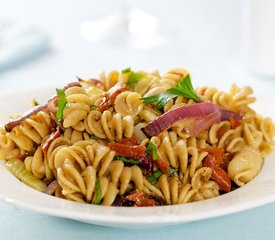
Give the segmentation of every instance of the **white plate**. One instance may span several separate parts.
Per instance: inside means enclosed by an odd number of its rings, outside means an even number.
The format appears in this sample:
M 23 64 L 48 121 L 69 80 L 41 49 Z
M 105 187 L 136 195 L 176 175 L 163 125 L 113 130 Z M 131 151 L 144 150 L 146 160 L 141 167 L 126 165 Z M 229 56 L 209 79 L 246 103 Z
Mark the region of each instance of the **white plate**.
M 45 214 L 72 219 L 88 223 L 100 225 L 127 228 L 140 228 L 176 224 L 205 219 L 241 211 L 262 205 L 271 202 L 275 200 L 275 175 L 273 169 L 275 169 L 275 151 L 269 157 L 265 159 L 263 168 L 260 173 L 254 180 L 243 187 L 224 195 L 211 199 L 198 202 L 172 206 L 138 208 L 110 207 L 82 204 L 66 200 L 56 198 L 39 192 L 23 184 L 7 171 L 4 165 L 4 161 L 0 161 L 0 199 L 19 207 Z M 38 101 L 45 100 L 54 94 L 54 87 L 50 90 L 36 90 L 8 95 L 4 96 L 0 96 L 0 108 L 1 112 L 0 121 L 2 124 L 6 122 L 10 114 L 15 114 L 29 109 L 27 104 L 32 96 L 37 96 Z M 266 112 L 272 113 L 274 119 L 274 111 L 270 105 L 257 103 L 257 109 L 261 109 L 263 105 Z

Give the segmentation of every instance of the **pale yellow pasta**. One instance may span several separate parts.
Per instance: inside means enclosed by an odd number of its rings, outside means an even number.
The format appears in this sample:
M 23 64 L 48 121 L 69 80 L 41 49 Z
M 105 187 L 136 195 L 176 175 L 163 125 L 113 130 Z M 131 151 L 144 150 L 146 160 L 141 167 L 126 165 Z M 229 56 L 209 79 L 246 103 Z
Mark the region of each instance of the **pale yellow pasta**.
M 182 96 L 179 96 L 174 99 L 170 99 L 164 107 L 163 109 L 165 113 L 166 112 L 175 108 L 187 105 L 190 105 L 194 103 L 193 101 Z
M 112 114 L 112 112 L 108 110 L 105 110 L 102 114 L 100 111 L 96 110 L 92 110 L 89 114 L 85 120 L 84 125 L 85 125 L 85 129 L 88 133 L 93 134 L 97 137 L 102 138 L 100 139 L 120 140 L 124 137 L 128 138 L 132 136 L 133 132 L 134 124 L 134 120 L 131 116 L 127 116 L 123 117 L 118 113 Z
M 215 181 L 209 180 L 201 186 L 201 187 L 197 193 L 196 198 L 196 200 L 201 200 L 208 199 L 216 197 L 220 195 L 219 190 L 220 190 L 218 185 Z
M 160 111 L 156 109 L 151 106 L 144 106 L 144 107 L 141 111 L 139 115 L 141 119 L 145 121 L 146 122 L 150 122 L 162 114 L 161 113 Z
M 242 88 L 237 87 L 237 85 L 236 84 L 232 84 L 230 92 L 232 94 L 233 100 L 233 105 L 231 109 L 237 111 L 245 111 L 249 110 L 249 109 L 248 105 L 254 102 L 255 102 L 256 98 L 251 96 L 251 95 L 253 92 L 252 88 L 247 86 Z
M 171 143 L 169 138 L 166 135 L 163 139 L 157 138 L 159 137 L 154 137 L 150 140 L 156 147 L 160 158 L 171 164 L 171 166 L 175 168 L 179 168 L 183 174 L 186 170 L 188 162 L 188 151 L 185 140 L 180 140 L 178 141 L 174 144 Z
M 106 75 L 103 71 L 100 75 L 100 79 L 104 86 L 104 90 L 106 91 L 108 90 L 116 84 L 119 80 L 119 72 L 117 71 L 111 71 L 106 77 Z
M 144 104 L 143 103 L 141 99 L 141 95 L 137 93 L 128 91 L 127 91 L 120 93 L 116 98 L 114 103 L 114 107 L 117 113 L 121 114 L 123 117 L 126 116 L 137 116 L 142 109 Z
M 242 130 L 242 126 L 237 127 L 236 129 L 232 129 L 229 122 L 227 121 L 222 121 L 222 122 L 215 124 L 210 128 L 209 133 L 209 140 L 212 145 L 217 147 L 219 148 L 223 148 L 227 151 L 232 153 L 240 151 L 245 144 L 245 141 L 241 134 Z M 220 130 L 222 134 L 218 134 Z M 218 139 L 218 135 L 220 135 L 219 137 Z
M 120 161 L 114 160 L 111 164 L 109 169 L 109 173 L 106 175 L 110 175 L 111 179 L 111 180 L 119 190 L 120 195 L 122 195 L 128 190 L 135 188 L 139 191 L 142 191 L 144 187 L 142 170 L 137 166 L 125 167 L 122 161 Z
M 71 164 L 73 164 L 78 168 L 84 170 L 87 164 L 87 162 L 88 156 L 86 151 L 82 147 L 73 145 L 71 146 L 64 147 L 66 146 L 64 146 L 58 150 L 55 154 L 54 159 L 54 168 L 57 169 L 62 166 L 65 161 L 68 160 L 69 160 Z
M 83 88 L 79 87 L 72 87 L 70 88 L 69 88 L 65 91 L 66 97 L 68 103 L 64 109 L 63 114 L 63 126 L 66 128 L 72 127 L 77 130 L 82 131 L 84 130 L 84 126 L 82 122 L 90 111 L 91 106 L 91 102 L 86 92 Z
M 152 85 L 156 85 L 160 81 L 160 77 L 154 74 L 145 74 L 147 75 L 143 78 L 135 85 L 134 90 L 134 91 L 138 93 L 142 96 L 151 89 Z
M 179 204 L 186 203 L 195 201 L 196 200 L 197 192 L 195 189 L 192 189 L 192 186 L 188 183 L 184 185 L 180 188 L 179 192 L 178 203 Z
M 138 143 L 141 144 L 142 141 L 148 139 L 148 138 L 142 130 L 145 126 L 146 127 L 147 124 L 142 122 L 134 126 L 133 133 Z
M 206 167 L 202 167 L 197 170 L 196 171 L 192 179 L 192 180 L 191 184 L 193 189 L 197 190 L 196 199 L 197 200 L 207 199 L 215 197 L 220 195 L 219 192 L 219 187 L 217 183 L 213 181 L 210 180 L 212 174 L 212 170 L 210 168 Z
M 91 145 L 86 146 L 87 156 L 88 165 L 92 165 L 97 171 L 98 176 L 103 176 L 104 174 L 107 170 L 113 159 L 115 155 L 115 152 L 110 150 L 109 147 L 105 146 L 102 145 L 96 142 Z
M 41 111 L 36 114 L 38 115 L 32 116 L 24 121 L 21 125 L 15 127 L 11 132 L 7 134 L 8 138 L 9 138 L 18 146 L 21 151 L 26 151 L 28 152 L 33 150 L 34 146 L 34 144 L 41 144 L 42 139 L 46 137 L 49 133 L 49 129 L 51 120 L 49 115 L 46 113 Z
M 87 202 L 91 203 L 96 197 L 96 170 L 91 166 L 86 167 L 81 173 L 76 169 L 74 165 L 68 160 L 66 160 L 61 167 L 57 168 L 57 178 L 59 183 L 62 188 L 62 195 L 71 200 L 81 202 Z M 118 191 L 114 184 L 114 183 L 108 181 L 107 177 L 98 177 L 101 191 L 102 205 L 111 205 L 115 199 L 115 198 L 118 193 Z
M 213 87 L 211 88 L 207 87 L 203 87 L 197 90 L 198 93 L 204 100 L 213 102 L 214 103 L 219 105 L 228 109 L 231 109 L 233 102 L 233 98 L 232 94 L 221 91 Z
M 230 177 L 238 186 L 242 186 L 250 181 L 254 178 L 256 177 L 262 166 L 263 162 L 263 158 L 259 152 L 254 148 L 249 146 L 245 146 L 239 153 L 235 155 L 233 159 L 230 162 L 228 166 L 228 173 Z
M 8 137 L 9 135 L 10 134 L 6 132 L 4 128 L 1 127 L 0 130 L 0 159 L 7 159 L 7 160 L 20 157 L 20 149 L 16 145 L 12 139 Z
M 29 156 L 25 158 L 24 162 L 27 170 L 31 172 L 32 172 L 33 175 L 41 179 L 43 179 L 45 176 L 45 166 L 44 155 L 41 147 L 38 147 L 33 156 Z
M 100 89 L 96 87 L 90 87 L 86 89 L 85 88 L 88 98 L 89 96 L 91 106 L 98 106 L 100 103 L 103 96 L 103 94 L 104 92 Z
M 191 184 L 182 184 L 179 179 L 175 176 L 170 179 L 169 180 L 165 174 L 163 174 L 160 178 L 158 182 L 161 191 L 167 204 L 180 204 L 189 202 L 196 201 L 197 191 L 196 189 L 193 189 Z
M 178 168 L 180 172 L 184 174 L 187 170 L 188 163 L 190 167 L 189 171 L 191 178 L 194 174 L 196 169 L 200 166 L 203 159 L 207 156 L 207 152 L 200 152 L 197 147 L 198 146 L 188 145 L 187 139 L 181 139 L 173 140 L 173 137 L 169 137 L 166 133 L 166 135 L 160 135 L 160 137 L 152 137 L 150 141 L 156 146 L 160 158 L 164 160 L 170 164 L 174 168 Z M 205 147 L 207 146 L 202 144 L 200 147 Z
M 66 147 L 71 145 L 71 141 L 63 136 L 60 136 L 52 141 L 49 146 L 46 156 L 46 160 L 49 166 L 53 171 L 54 168 L 54 160 L 56 152 L 64 146 Z
M 67 139 L 73 144 L 80 141 L 89 139 L 90 137 L 90 136 L 87 132 L 83 131 L 79 131 L 72 128 L 69 128 L 65 129 L 64 133 L 64 137 Z
M 257 150 L 263 141 L 263 132 L 257 130 L 252 124 L 246 124 L 248 123 L 244 124 L 244 128 L 243 130 L 244 134 L 244 138 L 249 146 L 251 146 Z
M 184 77 L 189 73 L 185 70 L 180 68 L 174 68 L 176 69 L 172 69 L 165 74 L 160 78 L 158 82 L 157 82 L 151 86 L 150 90 L 145 93 L 144 96 L 145 97 L 151 96 L 159 93 L 164 92 L 178 83 Z

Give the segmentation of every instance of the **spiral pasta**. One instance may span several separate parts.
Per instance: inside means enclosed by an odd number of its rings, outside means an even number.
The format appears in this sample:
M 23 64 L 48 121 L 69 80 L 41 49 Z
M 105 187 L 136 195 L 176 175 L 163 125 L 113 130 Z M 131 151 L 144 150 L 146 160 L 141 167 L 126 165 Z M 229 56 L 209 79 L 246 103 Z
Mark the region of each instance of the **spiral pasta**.
M 219 148 L 223 148 L 227 150 L 225 151 L 232 152 L 237 152 L 241 150 L 245 143 L 244 144 L 245 139 L 242 137 L 241 133 L 242 127 L 239 127 L 235 129 L 232 129 L 229 122 L 227 121 L 222 121 L 221 123 L 215 124 L 210 128 L 209 133 L 209 140 L 211 144 L 218 147 Z
M 228 171 L 229 175 L 232 179 L 237 185 L 241 186 L 255 178 L 259 171 L 260 171 L 263 161 L 263 159 L 261 155 L 255 148 L 246 146 L 237 154 L 235 156 L 231 161 L 228 166 Z
M 120 113 L 111 114 L 113 113 L 109 110 L 105 110 L 102 114 L 100 111 L 96 110 L 91 110 L 84 122 L 85 129 L 88 133 L 93 134 L 98 137 L 104 139 L 106 138 L 112 140 L 120 140 L 124 137 L 131 137 L 133 133 L 134 121 L 132 117 L 127 115 L 128 116 L 122 117 Z
M 180 68 L 174 68 L 176 69 L 172 69 L 169 71 L 156 82 L 150 88 L 144 95 L 145 97 L 154 95 L 165 91 L 177 84 L 180 80 L 188 74 L 189 73 L 185 70 Z
M 7 133 L 2 129 L 1 139 L 0 142 L 1 146 L 0 153 L 2 152 L 4 158 L 9 159 L 15 158 L 19 158 L 26 155 L 32 154 L 37 144 L 41 144 L 43 138 L 44 138 L 49 134 L 51 125 L 51 120 L 49 114 L 41 111 L 35 115 L 30 117 L 25 120 L 18 126 L 17 126 Z
M 0 128 L 0 158 L 7 160 L 7 167 L 22 181 L 40 191 L 62 198 L 77 202 L 110 206 L 154 206 L 187 203 L 217 197 L 245 184 L 253 180 L 260 171 L 266 156 L 273 150 L 275 126 L 271 118 L 262 117 L 249 106 L 255 101 L 252 88 L 232 85 L 230 91 L 226 92 L 213 87 L 202 87 L 194 90 L 189 73 L 181 68 L 175 68 L 162 75 L 157 71 L 150 72 L 136 71 L 127 68 L 119 72 L 101 73 L 99 77 L 70 83 L 62 89 L 57 89 L 57 95 L 47 101 L 47 104 L 36 107 Z M 52 192 L 46 192 L 49 187 Z
M 0 158 L 3 159 L 7 159 L 7 160 L 15 158 L 20 157 L 20 150 L 16 145 L 14 141 L 13 142 L 11 138 L 9 138 L 9 134 L 6 132 L 4 128 L 0 128 Z
M 137 116 L 142 109 L 143 107 L 143 103 L 141 100 L 141 95 L 137 93 L 128 91 L 126 91 L 121 93 L 116 97 L 116 98 L 114 103 L 116 112 L 121 114 L 123 116 Z
M 231 94 L 221 91 L 220 91 L 216 88 L 212 87 L 212 88 L 207 87 L 203 87 L 198 90 L 198 94 L 199 94 L 204 98 L 202 99 L 207 100 L 217 104 L 221 106 L 229 109 L 232 107 L 233 101 L 233 97 Z
M 64 120 L 63 121 L 63 126 L 66 128 L 72 127 L 77 130 L 82 131 L 84 130 L 84 125 L 82 121 L 82 119 L 83 121 L 89 112 L 90 112 L 91 104 L 89 97 L 88 97 L 86 92 L 83 88 L 79 87 L 73 87 L 69 88 L 65 91 L 66 97 L 68 103 L 66 107 L 64 108 L 63 115 Z

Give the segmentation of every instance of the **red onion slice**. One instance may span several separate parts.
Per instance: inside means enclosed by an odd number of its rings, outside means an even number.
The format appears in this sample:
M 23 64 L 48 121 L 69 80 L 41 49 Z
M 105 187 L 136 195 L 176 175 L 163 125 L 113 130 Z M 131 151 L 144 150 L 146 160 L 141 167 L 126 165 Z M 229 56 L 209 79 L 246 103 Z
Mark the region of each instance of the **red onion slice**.
M 192 137 L 196 137 L 202 132 L 212 126 L 212 125 L 221 121 L 221 112 L 214 112 L 204 117 L 194 120 L 194 121 L 191 125 L 187 130 L 191 136 Z
M 220 112 L 221 114 L 221 120 L 228 120 L 231 118 L 238 119 L 242 118 L 240 117 L 242 116 L 229 110 L 224 109 L 215 104 L 208 102 L 202 102 L 204 103 L 199 103 L 191 105 L 179 107 L 167 112 L 160 116 L 155 119 L 147 125 L 144 129 L 145 134 L 149 137 L 155 136 L 166 130 L 171 127 L 171 126 L 177 122 L 186 118 L 191 118 L 204 117 L 212 113 L 216 112 Z
M 46 155 L 49 147 L 52 142 L 61 135 L 61 130 L 59 126 L 57 126 L 56 130 L 49 135 L 45 142 L 41 144 L 41 147 L 45 155 Z
M 242 119 L 242 115 L 238 113 L 232 111 L 221 107 L 219 107 L 219 109 L 221 113 L 221 120 L 230 120 L 230 118 L 237 120 L 241 120 Z
M 57 108 L 58 98 L 59 97 L 56 96 L 52 97 L 52 98 L 48 100 L 47 107 L 50 113 L 51 112 L 55 117 L 57 110 Z
M 8 133 L 9 132 L 15 127 L 22 123 L 24 120 L 33 115 L 39 112 L 39 111 L 43 111 L 47 109 L 47 104 L 43 104 L 45 105 L 39 105 L 31 109 L 23 114 L 23 115 L 16 119 L 12 121 L 11 121 L 5 125 L 5 129 Z

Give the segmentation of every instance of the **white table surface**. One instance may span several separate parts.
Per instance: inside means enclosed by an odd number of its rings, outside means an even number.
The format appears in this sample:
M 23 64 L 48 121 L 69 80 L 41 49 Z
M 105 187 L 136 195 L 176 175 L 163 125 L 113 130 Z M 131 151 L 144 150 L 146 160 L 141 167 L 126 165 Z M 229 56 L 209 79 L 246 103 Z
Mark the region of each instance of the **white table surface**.
M 275 79 L 251 75 L 242 68 L 240 49 L 242 15 L 242 2 L 237 0 L 231 1 L 221 1 L 215 0 L 194 2 L 177 0 L 165 1 L 135 1 L 136 6 L 154 14 L 170 24 L 175 34 L 170 43 L 160 48 L 145 50 L 138 50 L 91 43 L 81 38 L 79 34 L 79 27 L 82 21 L 112 11 L 120 6 L 121 1 L 56 1 L 52 0 L 45 2 L 30 0 L 23 1 L 15 0 L 8 1 L 0 0 L 0 14 L 1 18 L 11 19 L 15 24 L 27 24 L 37 26 L 51 37 L 51 51 L 37 59 L 12 69 L 0 72 L 0 94 L 15 92 L 32 88 L 51 86 L 61 86 L 68 82 L 74 81 L 76 75 L 83 77 L 95 77 L 103 70 L 121 69 L 130 66 L 134 69 L 143 69 L 147 70 L 158 68 L 162 73 L 177 65 L 189 69 L 195 82 L 229 89 L 230 83 L 235 82 L 240 86 L 249 85 L 253 87 L 257 97 L 263 101 L 275 102 Z M 0 239 L 129 239 L 260 239 L 275 239 L 275 203 L 239 213 L 207 220 L 156 229 L 138 230 L 132 230 L 109 228 L 85 224 L 69 220 L 47 216 L 16 208 L 0 201 Z M 263 108 L 262 113 L 268 114 Z

